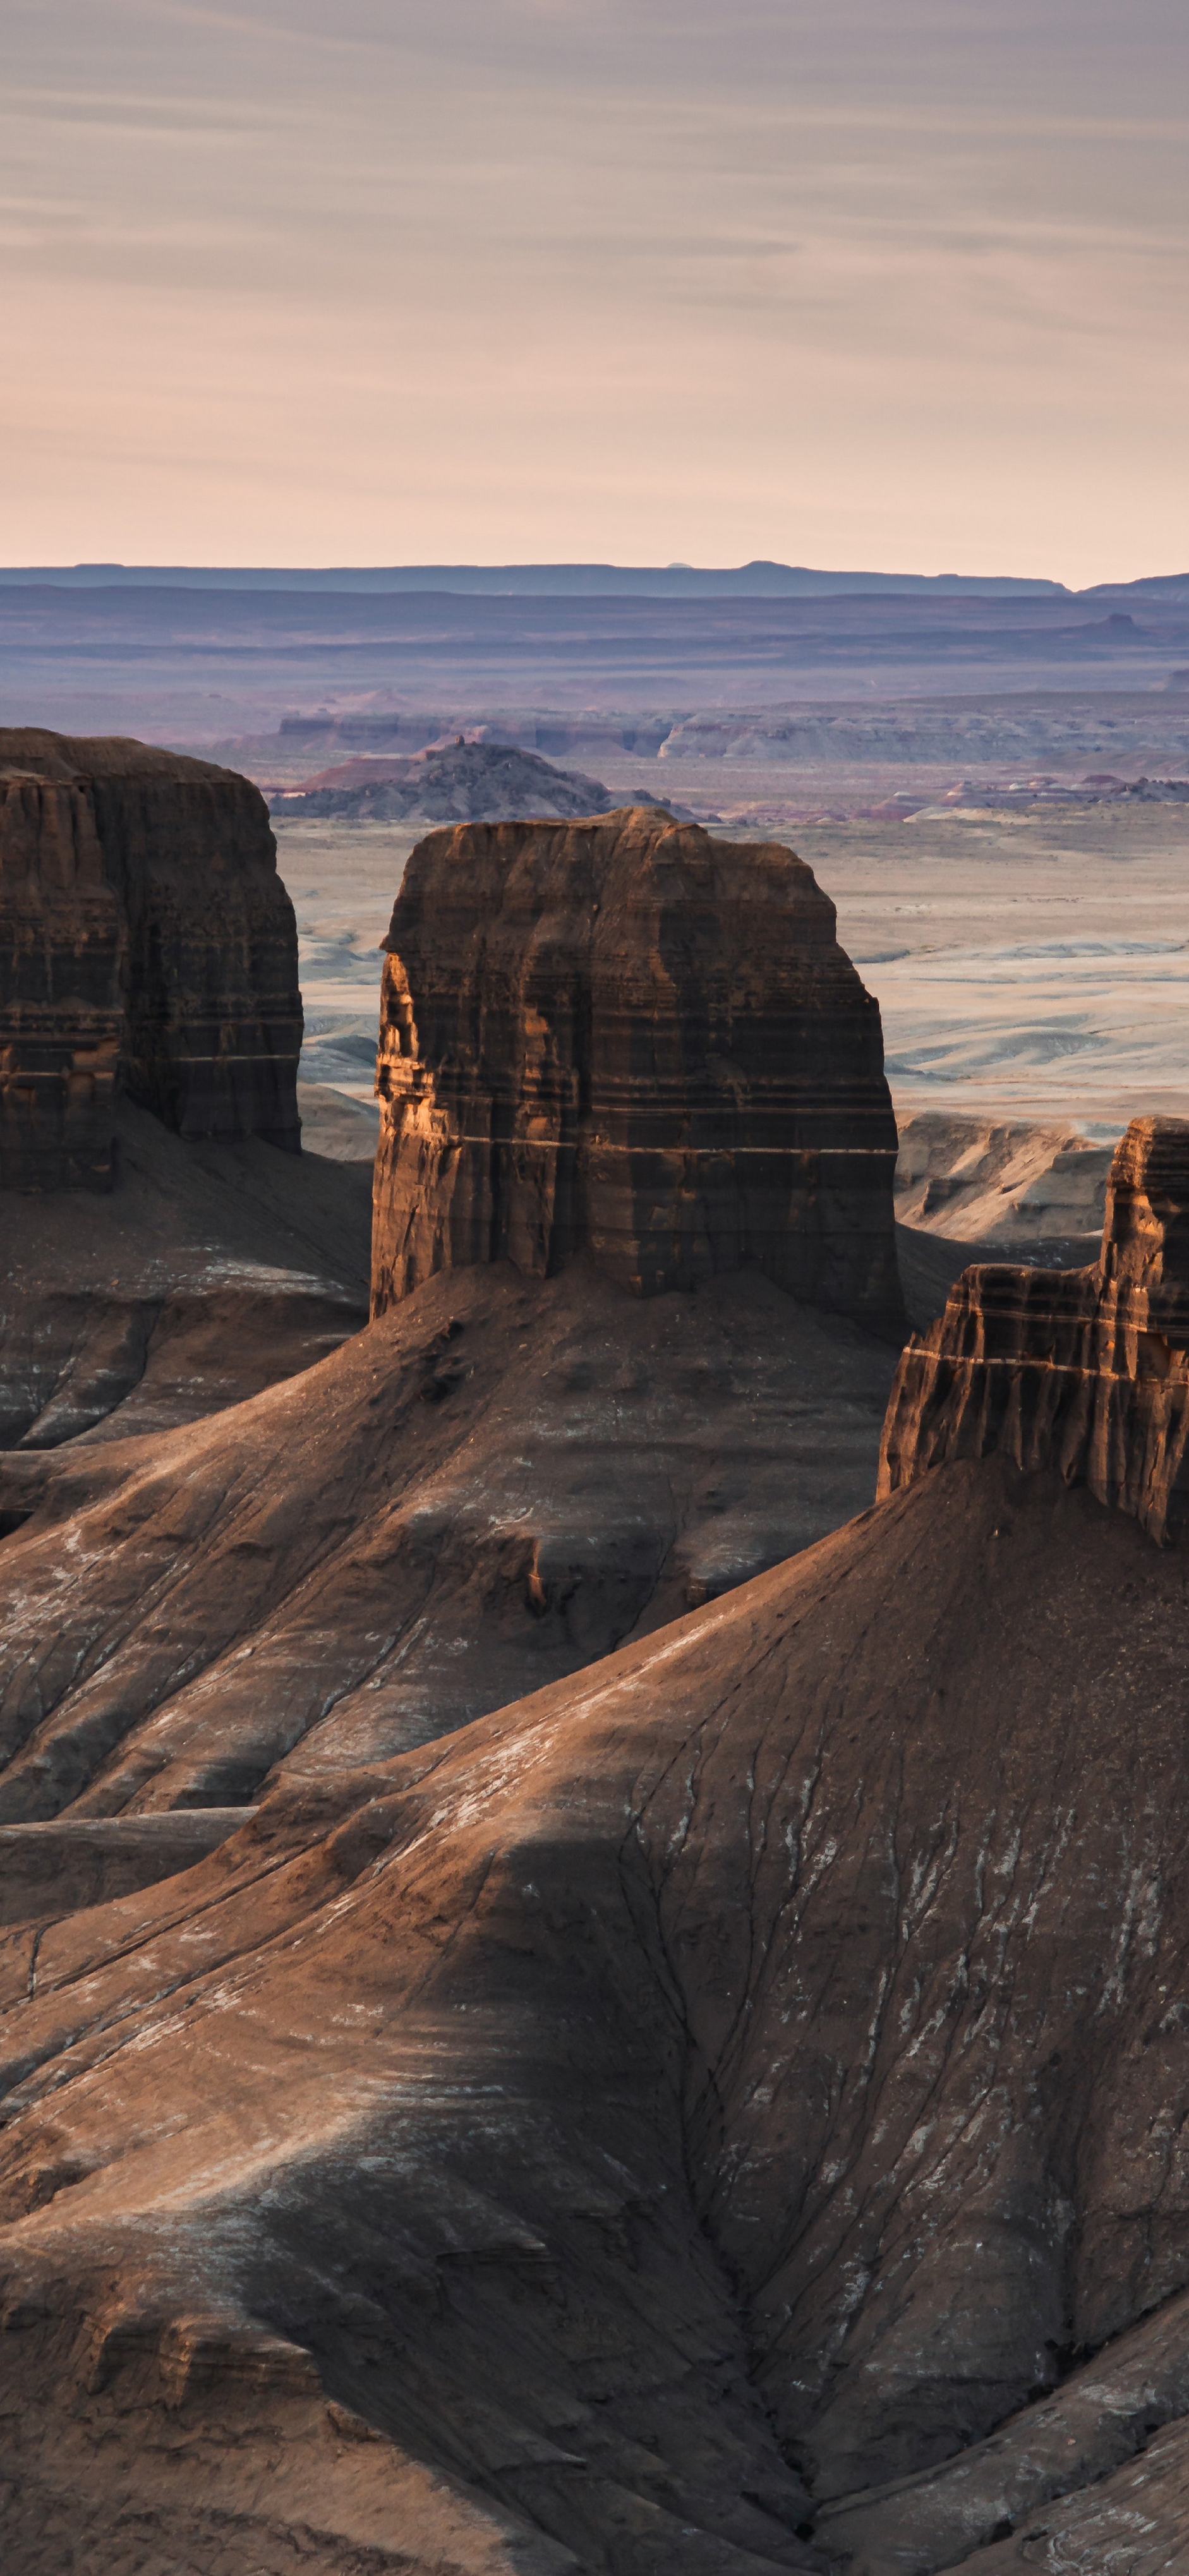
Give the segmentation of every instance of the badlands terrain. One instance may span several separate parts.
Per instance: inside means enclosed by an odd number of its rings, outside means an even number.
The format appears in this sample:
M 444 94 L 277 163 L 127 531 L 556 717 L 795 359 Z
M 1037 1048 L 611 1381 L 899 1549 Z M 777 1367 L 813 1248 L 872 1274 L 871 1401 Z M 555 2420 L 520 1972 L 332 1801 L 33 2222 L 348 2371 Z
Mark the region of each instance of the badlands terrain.
M 757 836 L 739 811 L 713 833 L 618 795 L 590 819 L 414 824 L 278 819 L 253 786 L 202 759 L 28 732 L 0 737 L 6 1210 L 0 1476 L 0 2495 L 13 2576 L 762 2576 L 923 2576 L 950 2569 L 1159 2576 L 1189 2530 L 1189 2231 L 1185 2214 L 1184 1501 L 1189 1440 L 1189 1153 L 1178 907 L 1186 813 L 1175 805 L 991 806 Z

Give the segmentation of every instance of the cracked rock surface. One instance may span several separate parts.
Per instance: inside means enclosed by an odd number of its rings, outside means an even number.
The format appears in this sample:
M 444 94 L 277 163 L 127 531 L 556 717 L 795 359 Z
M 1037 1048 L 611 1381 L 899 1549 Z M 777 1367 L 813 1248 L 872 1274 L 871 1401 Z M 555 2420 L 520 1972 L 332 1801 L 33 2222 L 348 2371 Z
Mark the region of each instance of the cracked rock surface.
M 288 2568 L 733 2576 L 804 2566 L 888 2576 L 966 2566 L 1151 2576 L 1177 2562 L 1189 2492 L 1189 2228 L 1183 2134 L 1189 2091 L 1185 1561 L 1085 1492 L 997 1457 L 945 1466 L 797 1558 L 459 1734 L 354 1773 L 315 1774 L 299 1752 L 251 1819 L 190 1870 L 108 1905 L 4 1933 L 0 2418 L 12 2561 L 21 2576 L 139 2564 L 237 2576 Z

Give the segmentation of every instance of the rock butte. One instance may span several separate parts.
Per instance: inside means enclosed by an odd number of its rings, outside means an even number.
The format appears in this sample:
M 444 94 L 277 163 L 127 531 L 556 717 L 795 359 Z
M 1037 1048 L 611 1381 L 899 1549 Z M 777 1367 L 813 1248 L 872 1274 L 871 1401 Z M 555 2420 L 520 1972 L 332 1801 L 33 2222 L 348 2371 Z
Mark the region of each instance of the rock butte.
M 878 1492 L 893 1494 L 939 1463 L 1001 1450 L 1025 1469 L 1055 1468 L 1067 1483 L 1085 1483 L 1098 1498 L 1134 1516 L 1154 1539 L 1163 1540 L 1183 1518 L 1189 1466 L 1189 1121 L 1146 1118 L 1133 1121 L 1112 1157 L 1100 1258 L 1093 1267 L 1061 1273 L 988 1263 L 967 1269 L 951 1292 L 943 1314 L 902 1355 L 885 1427 Z
M 293 910 L 279 878 L 264 799 L 248 781 L 210 763 L 128 741 L 72 739 L 28 728 L 0 732 L 0 1186 L 28 1189 L 111 1186 L 114 1101 L 118 1085 L 183 1137 L 259 1136 L 295 1152 L 300 1144 L 294 1082 L 302 1031 Z
M 376 1166 L 372 1304 L 376 1316 L 439 1270 L 510 1257 L 525 1274 L 547 1277 L 583 1249 L 624 1288 L 648 1296 L 753 1264 L 785 1291 L 900 1340 L 904 1318 L 895 1255 L 892 1190 L 897 1138 L 883 1067 L 878 1007 L 836 941 L 834 908 L 807 868 L 783 845 L 724 843 L 656 808 L 629 808 L 579 822 L 476 825 L 430 834 L 411 855 L 386 942 L 377 1080 L 383 1115 Z

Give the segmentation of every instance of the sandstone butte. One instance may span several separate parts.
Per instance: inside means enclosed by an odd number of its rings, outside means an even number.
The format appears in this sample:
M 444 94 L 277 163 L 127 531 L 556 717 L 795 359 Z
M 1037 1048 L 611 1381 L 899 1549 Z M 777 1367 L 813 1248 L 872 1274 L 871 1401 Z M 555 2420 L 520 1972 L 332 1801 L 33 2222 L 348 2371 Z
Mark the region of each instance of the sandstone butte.
M 0 732 L 0 1187 L 42 1189 L 111 1187 L 114 1102 L 119 1087 L 184 1138 L 260 1136 L 288 1150 L 299 1150 L 295 1081 L 302 1031 L 293 909 L 279 879 L 265 801 L 249 781 L 209 763 L 123 740 L 76 740 L 28 728 Z
M 836 940 L 836 912 L 807 867 L 782 845 L 724 843 L 656 808 L 630 808 L 582 821 L 473 825 L 428 834 L 410 858 L 385 945 L 377 1083 L 383 1118 L 376 1164 L 372 1307 L 376 1316 L 440 1270 L 510 1258 L 527 1277 L 551 1276 L 583 1249 L 612 1280 L 645 1297 L 753 1266 L 786 1292 L 900 1341 L 904 1320 L 892 1229 L 896 1131 L 884 1070 L 878 1008 Z

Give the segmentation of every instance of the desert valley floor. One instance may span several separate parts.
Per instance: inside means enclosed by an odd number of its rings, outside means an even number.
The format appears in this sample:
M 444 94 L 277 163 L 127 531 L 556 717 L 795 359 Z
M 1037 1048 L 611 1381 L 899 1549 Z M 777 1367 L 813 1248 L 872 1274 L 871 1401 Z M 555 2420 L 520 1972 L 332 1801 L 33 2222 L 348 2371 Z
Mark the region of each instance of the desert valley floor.
M 1089 1134 L 1115 1137 L 1133 1114 L 1189 1111 L 1189 941 L 1185 933 L 1184 888 L 1189 859 L 1189 806 L 1152 805 L 919 812 L 907 823 L 786 821 L 787 776 L 760 772 L 771 793 L 757 798 L 749 764 L 747 794 L 772 821 L 726 820 L 716 830 L 788 841 L 809 863 L 837 906 L 839 937 L 880 1002 L 890 1084 L 902 1115 L 928 1108 L 1077 1124 Z M 370 1104 L 381 941 L 406 859 L 422 829 L 281 822 L 281 866 L 297 906 L 307 1023 L 303 1070 Z M 721 763 L 674 763 L 675 793 L 691 803 L 725 802 Z M 644 763 L 608 779 L 615 793 L 639 783 Z M 669 784 L 649 765 L 650 794 Z

